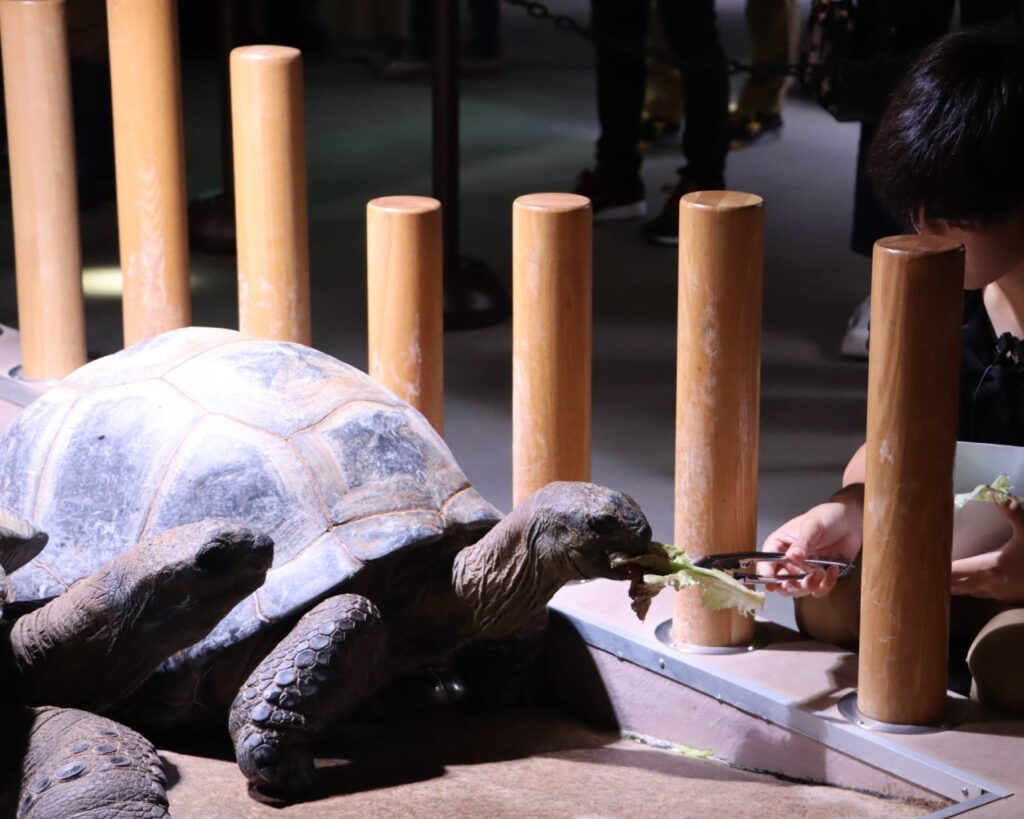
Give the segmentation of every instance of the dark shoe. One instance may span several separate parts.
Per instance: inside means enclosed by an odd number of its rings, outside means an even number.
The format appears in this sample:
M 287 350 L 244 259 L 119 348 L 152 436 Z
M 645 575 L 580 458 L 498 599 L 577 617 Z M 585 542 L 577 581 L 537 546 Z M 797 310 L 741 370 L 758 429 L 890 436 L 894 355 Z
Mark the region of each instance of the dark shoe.
M 747 147 L 756 142 L 767 142 L 781 138 L 781 132 L 783 123 L 780 113 L 741 115 L 734 111 L 730 116 L 729 136 L 731 149 L 738 149 Z
M 573 192 L 591 199 L 594 221 L 607 221 L 643 217 L 647 212 L 645 194 L 643 183 L 639 176 L 620 178 L 585 169 L 577 177 Z
M 641 116 L 640 130 L 636 148 L 641 152 L 649 151 L 656 143 L 665 138 L 677 134 L 681 126 L 678 120 L 672 121 L 650 114 L 646 109 Z
M 724 190 L 724 180 L 720 178 L 709 180 L 705 183 L 701 182 L 684 168 L 680 170 L 680 181 L 674 186 L 665 186 L 670 192 L 659 215 L 654 219 L 644 224 L 640 233 L 649 243 L 663 245 L 678 245 L 679 211 L 679 200 L 686 194 L 703 190 Z

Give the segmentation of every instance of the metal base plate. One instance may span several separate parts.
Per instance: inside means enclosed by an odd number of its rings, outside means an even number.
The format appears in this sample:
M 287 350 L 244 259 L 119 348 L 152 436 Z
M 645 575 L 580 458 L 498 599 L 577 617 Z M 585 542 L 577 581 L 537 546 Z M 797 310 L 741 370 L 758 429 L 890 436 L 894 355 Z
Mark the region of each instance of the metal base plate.
M 967 715 L 968 703 L 965 699 L 947 696 L 946 714 L 941 722 L 935 724 L 915 725 L 888 723 L 874 719 L 863 714 L 857 704 L 857 692 L 853 691 L 843 697 L 837 705 L 838 712 L 848 721 L 868 730 L 900 734 L 926 734 L 946 731 L 963 722 Z
M 756 630 L 754 639 L 750 644 L 734 646 L 706 646 L 679 642 L 672 636 L 672 620 L 668 619 L 655 628 L 655 634 L 658 640 L 665 645 L 678 651 L 691 654 L 701 654 L 720 655 L 746 653 L 756 650 L 764 645 L 765 641 L 759 638 Z

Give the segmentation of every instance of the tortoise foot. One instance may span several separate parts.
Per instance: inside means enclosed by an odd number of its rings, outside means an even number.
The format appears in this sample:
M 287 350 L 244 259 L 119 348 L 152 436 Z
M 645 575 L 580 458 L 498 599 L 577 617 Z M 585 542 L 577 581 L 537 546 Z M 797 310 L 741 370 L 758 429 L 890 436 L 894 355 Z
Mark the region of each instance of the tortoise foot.
M 26 753 L 22 762 L 21 789 L 16 816 L 28 819 L 55 819 L 69 817 L 98 819 L 115 816 L 125 819 L 162 819 L 169 816 L 163 767 L 151 743 L 136 732 L 111 720 L 85 712 L 68 709 L 23 709 L 28 732 Z
M 307 613 L 250 675 L 231 706 L 229 725 L 239 767 L 250 782 L 261 794 L 292 800 L 308 795 L 317 788 L 311 743 L 326 725 L 344 714 L 353 704 L 366 695 L 378 678 L 387 639 L 379 611 L 369 600 L 357 595 L 341 595 L 327 599 Z

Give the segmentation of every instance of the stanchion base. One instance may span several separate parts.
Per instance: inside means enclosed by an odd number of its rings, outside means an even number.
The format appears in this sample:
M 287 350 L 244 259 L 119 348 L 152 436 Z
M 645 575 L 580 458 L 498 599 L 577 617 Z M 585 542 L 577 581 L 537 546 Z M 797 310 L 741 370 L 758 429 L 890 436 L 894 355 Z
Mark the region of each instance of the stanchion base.
M 947 696 L 946 712 L 942 721 L 934 724 L 916 725 L 889 723 L 874 719 L 863 714 L 857 704 L 857 692 L 853 691 L 843 697 L 837 705 L 838 712 L 847 720 L 867 730 L 899 734 L 927 734 L 950 730 L 965 720 L 969 709 L 969 701 L 962 698 Z
M 443 300 L 444 306 L 443 326 L 445 331 L 456 331 L 478 329 L 506 322 L 511 316 L 511 300 L 502 282 L 492 270 L 482 261 L 461 257 L 456 271 L 445 271 Z
M 235 209 L 233 196 L 223 193 L 218 193 L 213 195 L 192 200 L 188 205 L 188 224 L 190 249 L 198 252 L 222 255 L 230 255 L 236 253 Z
M 693 654 L 722 655 L 747 653 L 763 647 L 767 642 L 763 634 L 759 634 L 756 628 L 754 638 L 749 644 L 733 646 L 706 646 L 679 642 L 672 636 L 672 620 L 668 619 L 656 627 L 655 635 L 660 642 L 671 648 L 684 653 Z

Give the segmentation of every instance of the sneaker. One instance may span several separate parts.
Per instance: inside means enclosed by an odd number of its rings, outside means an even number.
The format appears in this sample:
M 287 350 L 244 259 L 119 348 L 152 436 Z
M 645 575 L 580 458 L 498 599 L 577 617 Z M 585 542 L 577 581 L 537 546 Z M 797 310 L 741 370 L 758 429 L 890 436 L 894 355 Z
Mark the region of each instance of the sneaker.
M 644 217 L 647 212 L 645 193 L 643 183 L 638 174 L 632 178 L 617 179 L 585 168 L 577 177 L 573 192 L 591 199 L 594 221 L 608 221 Z
M 856 307 L 849 318 L 847 328 L 840 344 L 840 354 L 846 357 L 861 359 L 868 359 L 868 353 L 870 318 L 870 297 L 867 297 Z
M 725 187 L 723 179 L 712 180 L 710 184 L 701 184 L 683 168 L 680 172 L 680 181 L 674 186 L 665 185 L 664 190 L 670 191 L 661 211 L 656 218 L 644 224 L 640 233 L 649 243 L 663 245 L 678 245 L 679 203 L 680 198 L 689 193 L 704 190 L 719 190 Z
M 649 151 L 658 141 L 677 134 L 680 128 L 679 120 L 672 121 L 653 115 L 645 109 L 642 113 L 637 148 L 641 152 Z
M 783 123 L 780 113 L 742 115 L 735 111 L 730 114 L 729 136 L 731 149 L 739 149 L 750 146 L 756 142 L 767 142 L 781 138 L 781 132 Z

